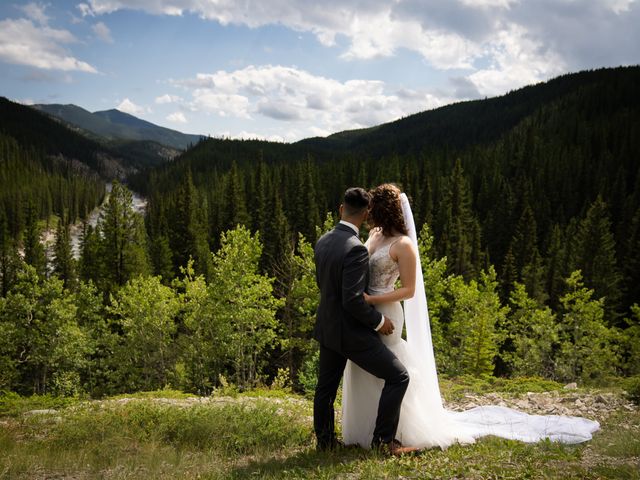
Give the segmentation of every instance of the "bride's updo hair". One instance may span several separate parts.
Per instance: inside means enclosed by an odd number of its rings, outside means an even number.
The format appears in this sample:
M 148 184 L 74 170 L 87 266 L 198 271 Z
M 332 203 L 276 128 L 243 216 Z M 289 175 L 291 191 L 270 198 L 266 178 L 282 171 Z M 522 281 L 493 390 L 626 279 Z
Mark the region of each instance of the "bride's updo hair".
M 370 191 L 371 197 L 369 216 L 369 220 L 373 227 L 380 227 L 384 236 L 392 236 L 399 233 L 404 235 L 408 234 L 402 211 L 400 196 L 401 192 L 399 188 L 392 184 L 387 183 L 378 186 Z

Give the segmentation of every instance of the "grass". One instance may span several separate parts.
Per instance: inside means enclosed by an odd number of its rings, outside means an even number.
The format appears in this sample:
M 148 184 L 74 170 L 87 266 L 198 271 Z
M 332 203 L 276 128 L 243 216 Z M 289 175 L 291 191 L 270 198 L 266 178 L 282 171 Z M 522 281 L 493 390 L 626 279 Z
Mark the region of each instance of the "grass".
M 71 405 L 78 402 L 78 399 L 62 397 L 57 397 L 49 395 L 35 395 L 28 397 L 23 397 L 12 392 L 0 392 L 0 417 L 15 417 L 32 410 L 57 409 Z
M 121 394 L 109 397 L 109 399 L 121 399 L 125 398 L 144 399 L 155 399 L 160 398 L 179 399 L 183 399 L 193 397 L 194 395 L 175 390 L 169 389 L 162 389 L 164 390 L 138 392 L 125 394 Z
M 566 478 L 573 479 L 619 478 L 640 479 L 640 411 L 617 412 L 609 416 L 591 442 L 576 447 L 548 442 L 529 444 L 488 437 L 471 446 L 453 446 L 445 451 L 430 450 L 414 457 L 384 458 L 362 449 L 347 449 L 333 453 L 315 453 L 311 424 L 312 405 L 309 401 L 277 391 L 259 390 L 239 395 L 234 399 L 220 397 L 183 406 L 188 395 L 172 391 L 150 392 L 116 397 L 107 402 L 89 402 L 41 397 L 26 399 L 0 397 L 0 479 L 62 478 L 85 479 L 144 479 L 148 478 L 221 479 L 262 478 L 266 479 L 401 478 L 466 478 L 475 479 Z M 464 389 L 490 388 L 485 385 L 471 385 L 465 379 L 444 384 L 443 391 L 456 395 Z M 38 415 L 24 415 L 32 408 L 55 408 L 58 412 Z M 158 398 L 172 398 L 177 403 L 159 402 Z
M 536 377 L 523 377 L 510 379 L 493 377 L 481 378 L 470 376 L 463 376 L 455 378 L 440 377 L 440 385 L 441 391 L 444 397 L 449 400 L 454 400 L 462 398 L 466 394 L 474 394 L 479 395 L 492 392 L 516 394 L 522 394 L 532 392 L 563 391 L 563 385 L 557 382 Z

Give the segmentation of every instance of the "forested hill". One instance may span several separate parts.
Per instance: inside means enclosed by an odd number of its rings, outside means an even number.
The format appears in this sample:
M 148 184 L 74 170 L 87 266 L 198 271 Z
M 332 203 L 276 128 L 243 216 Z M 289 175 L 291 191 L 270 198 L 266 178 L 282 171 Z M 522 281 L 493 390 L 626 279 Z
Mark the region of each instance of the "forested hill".
M 95 112 L 90 112 L 75 105 L 47 104 L 40 104 L 33 107 L 65 122 L 70 125 L 91 133 L 103 139 L 114 141 L 150 141 L 176 149 L 183 150 L 199 141 L 200 136 L 183 133 L 156 125 L 115 109 Z
M 100 137 L 91 137 L 79 131 L 72 129 L 67 125 L 31 107 L 10 101 L 0 96 L 0 133 L 13 138 L 22 148 L 33 149 L 47 156 L 58 156 L 81 163 L 107 180 L 118 177 L 123 178 L 138 168 L 159 163 L 157 159 L 148 157 L 154 155 L 148 142 L 113 142 L 108 144 Z
M 32 148 L 46 155 L 61 155 L 69 159 L 74 159 L 86 165 L 94 171 L 101 173 L 107 173 L 107 168 L 100 159 L 98 154 L 102 148 L 97 142 L 75 132 L 46 115 L 27 106 L 12 102 L 4 97 L 0 97 L 0 133 L 12 137 L 22 148 Z
M 44 271 L 44 252 L 40 243 L 41 219 L 52 229 L 56 224 L 49 224 L 54 215 L 69 223 L 84 217 L 100 204 L 105 194 L 105 180 L 115 177 L 123 170 L 118 159 L 108 152 L 99 144 L 69 129 L 45 115 L 28 107 L 0 98 L 0 260 L 2 284 L 2 294 L 6 293 L 11 267 L 10 258 L 14 249 L 21 248 L 28 262 L 38 264 L 39 271 Z
M 523 282 L 540 303 L 557 307 L 568 274 L 581 268 L 586 283 L 598 297 L 606 297 L 607 316 L 613 324 L 640 296 L 640 67 L 623 67 L 567 75 L 495 98 L 454 104 L 372 128 L 289 144 L 206 139 L 174 161 L 137 178 L 137 184 L 150 195 L 148 226 L 153 241 L 165 241 L 171 246 L 174 272 L 191 255 L 200 271 L 206 271 L 208 247 L 215 248 L 221 232 L 239 223 L 261 231 L 265 247 L 265 264 L 274 270 L 298 231 L 313 241 L 316 227 L 328 212 L 335 212 L 344 188 L 351 185 L 371 186 L 388 181 L 399 183 L 412 199 L 418 228 L 427 223 L 435 235 L 436 254 L 447 257 L 447 270 L 473 280 L 492 264 L 497 269 L 503 298 L 507 298 L 515 281 Z
M 89 128 L 82 128 L 71 122 L 43 110 L 13 102 L 0 96 L 0 131 L 14 138 L 23 146 L 38 149 L 48 155 L 61 155 L 67 158 L 73 158 L 85 164 L 105 178 L 124 178 L 141 168 L 154 166 L 164 162 L 180 153 L 174 147 L 165 145 L 153 140 L 153 134 L 133 139 L 126 135 L 121 136 L 101 135 L 99 130 L 88 124 Z M 95 115 L 76 107 L 65 112 L 78 110 L 90 116 Z M 148 123 L 128 115 L 130 122 Z M 81 121 L 88 120 L 82 115 L 77 115 L 74 119 Z M 184 137 L 195 141 L 196 136 Z M 167 129 L 168 132 L 180 133 Z
M 615 88 L 616 84 L 640 79 L 640 71 L 635 67 L 628 68 L 606 69 L 563 75 L 547 82 L 525 87 L 502 96 L 481 100 L 466 101 L 412 115 L 393 122 L 370 128 L 340 132 L 325 138 L 318 137 L 302 140 L 301 144 L 326 151 L 356 152 L 373 156 L 388 154 L 420 153 L 426 150 L 448 146 L 456 148 L 488 143 L 496 140 L 538 109 L 560 98 L 584 88 Z

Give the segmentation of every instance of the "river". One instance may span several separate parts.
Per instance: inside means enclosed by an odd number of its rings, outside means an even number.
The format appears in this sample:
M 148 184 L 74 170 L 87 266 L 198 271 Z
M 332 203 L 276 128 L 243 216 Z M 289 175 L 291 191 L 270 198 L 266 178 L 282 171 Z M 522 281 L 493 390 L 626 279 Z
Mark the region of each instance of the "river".
M 70 225 L 70 235 L 73 255 L 77 260 L 80 256 L 80 250 L 84 221 L 80 220 Z M 94 227 L 96 226 L 102 210 L 108 201 L 112 185 L 111 183 L 106 183 L 106 194 L 103 203 L 92 211 L 87 217 L 86 222 L 90 225 Z M 53 260 L 55 240 L 55 228 L 43 231 L 43 240 L 49 261 Z M 134 211 L 144 215 L 148 201 L 142 196 L 132 190 L 132 202 Z

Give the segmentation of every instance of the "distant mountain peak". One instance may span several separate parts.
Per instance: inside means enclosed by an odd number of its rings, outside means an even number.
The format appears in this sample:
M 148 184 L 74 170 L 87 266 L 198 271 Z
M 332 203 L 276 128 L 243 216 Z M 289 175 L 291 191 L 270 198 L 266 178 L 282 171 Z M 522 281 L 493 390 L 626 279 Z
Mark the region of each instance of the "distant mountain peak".
M 200 135 L 186 134 L 179 131 L 159 126 L 118 109 L 114 109 L 92 112 L 73 104 L 42 104 L 32 106 L 77 128 L 82 129 L 107 140 L 134 141 L 151 141 L 176 149 L 183 150 L 198 142 L 202 136 Z

